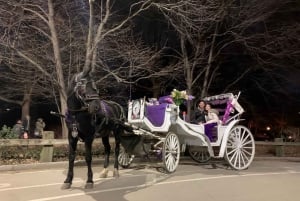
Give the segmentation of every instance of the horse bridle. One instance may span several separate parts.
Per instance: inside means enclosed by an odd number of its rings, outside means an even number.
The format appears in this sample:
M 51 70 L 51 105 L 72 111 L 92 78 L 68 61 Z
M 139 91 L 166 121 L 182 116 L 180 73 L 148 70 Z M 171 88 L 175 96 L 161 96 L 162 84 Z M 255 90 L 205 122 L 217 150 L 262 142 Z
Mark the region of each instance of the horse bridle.
M 75 80 L 76 86 L 75 84 L 74 90 L 75 96 L 86 106 L 88 106 L 88 102 L 95 100 L 97 100 L 100 98 L 98 94 L 98 90 L 94 81 L 94 80 L 89 81 L 85 78 L 81 78 L 82 74 L 80 72 L 77 76 L 76 74 Z M 86 93 L 87 91 L 86 89 L 87 85 L 90 81 L 92 83 L 92 87 L 95 91 L 95 93 L 88 94 Z

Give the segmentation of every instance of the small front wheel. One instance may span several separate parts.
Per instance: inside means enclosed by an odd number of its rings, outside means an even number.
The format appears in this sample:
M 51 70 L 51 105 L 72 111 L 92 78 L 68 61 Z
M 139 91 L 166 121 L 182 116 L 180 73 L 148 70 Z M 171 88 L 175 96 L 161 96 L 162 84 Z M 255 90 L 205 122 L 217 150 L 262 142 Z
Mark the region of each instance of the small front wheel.
M 129 167 L 135 156 L 133 155 L 128 154 L 123 147 L 120 152 L 118 157 L 118 161 L 119 165 L 123 168 L 129 168 Z
M 179 163 L 180 153 L 180 145 L 179 140 L 176 134 L 169 132 L 166 137 L 163 146 L 162 160 L 163 160 L 164 167 L 167 173 L 170 173 L 175 172 L 176 169 Z
M 242 170 L 248 168 L 252 161 L 253 161 L 255 153 L 255 142 L 253 136 L 250 131 L 249 129 L 244 126 L 240 125 L 238 125 L 233 127 L 230 131 L 227 142 L 226 147 L 225 154 L 225 158 L 229 164 L 232 168 L 238 170 Z

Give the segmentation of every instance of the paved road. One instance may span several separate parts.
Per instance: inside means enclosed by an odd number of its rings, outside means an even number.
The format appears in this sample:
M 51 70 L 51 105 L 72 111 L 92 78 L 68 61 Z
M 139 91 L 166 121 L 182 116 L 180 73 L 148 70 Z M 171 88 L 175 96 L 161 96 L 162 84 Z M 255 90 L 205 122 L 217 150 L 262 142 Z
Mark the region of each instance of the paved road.
M 184 159 L 180 164 L 175 173 L 168 175 L 161 172 L 159 164 L 136 163 L 129 169 L 121 169 L 119 179 L 112 179 L 110 174 L 110 177 L 106 179 L 99 179 L 99 173 L 101 169 L 100 164 L 95 164 L 93 169 L 94 171 L 95 185 L 93 190 L 87 190 L 83 188 L 86 177 L 86 168 L 83 166 L 77 166 L 75 170 L 75 179 L 71 190 L 61 190 L 61 186 L 66 174 L 66 167 L 55 167 L 39 169 L 31 169 L 11 171 L 0 171 L 0 201 L 50 201 L 54 200 L 71 201 L 138 201 L 195 201 L 199 200 L 208 201 L 296 201 L 300 200 L 300 161 L 278 160 L 255 160 L 252 165 L 248 170 L 238 172 L 229 169 L 220 162 L 217 162 L 217 167 L 213 168 L 210 164 L 197 164 L 188 159 Z

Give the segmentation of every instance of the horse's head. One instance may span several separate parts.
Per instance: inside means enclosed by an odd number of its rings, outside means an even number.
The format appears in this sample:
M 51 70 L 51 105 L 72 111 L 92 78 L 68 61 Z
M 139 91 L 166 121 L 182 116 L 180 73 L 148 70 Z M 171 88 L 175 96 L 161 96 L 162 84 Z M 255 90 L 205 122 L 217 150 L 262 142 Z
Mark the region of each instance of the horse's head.
M 83 73 L 80 73 L 75 76 L 75 82 L 76 84 L 74 89 L 77 97 L 81 99 L 84 102 L 88 102 L 92 100 L 99 99 L 98 90 L 96 86 L 95 82 L 90 74 L 88 74 L 85 76 L 83 76 Z
M 91 74 L 90 73 L 84 74 L 82 71 L 74 76 L 71 82 L 71 84 L 69 88 L 69 98 L 73 93 L 75 96 L 79 103 L 80 102 L 86 107 L 93 101 L 99 99 L 98 90 Z

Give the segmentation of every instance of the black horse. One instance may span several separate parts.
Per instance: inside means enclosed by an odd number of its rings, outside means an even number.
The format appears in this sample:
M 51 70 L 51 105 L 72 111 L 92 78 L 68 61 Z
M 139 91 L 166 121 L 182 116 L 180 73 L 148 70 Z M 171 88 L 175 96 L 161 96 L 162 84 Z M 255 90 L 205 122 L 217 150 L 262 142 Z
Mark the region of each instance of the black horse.
M 65 116 L 68 128 L 69 154 L 69 164 L 67 176 L 63 186 L 64 189 L 71 187 L 74 173 L 73 170 L 77 144 L 79 139 L 84 140 L 86 154 L 85 158 L 88 170 L 85 188 L 93 188 L 93 172 L 91 167 L 92 157 L 92 144 L 95 136 L 101 136 L 105 151 L 105 155 L 104 170 L 101 172 L 100 177 L 105 178 L 108 174 L 109 158 L 111 147 L 109 143 L 109 137 L 110 133 L 113 133 L 115 140 L 115 155 L 113 177 L 119 177 L 118 166 L 118 159 L 120 148 L 121 135 L 126 127 L 124 124 L 125 117 L 123 108 L 115 102 L 102 100 L 99 98 L 98 91 L 90 73 L 81 72 L 73 77 L 67 91 L 67 106 L 68 110 Z

